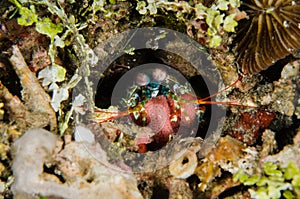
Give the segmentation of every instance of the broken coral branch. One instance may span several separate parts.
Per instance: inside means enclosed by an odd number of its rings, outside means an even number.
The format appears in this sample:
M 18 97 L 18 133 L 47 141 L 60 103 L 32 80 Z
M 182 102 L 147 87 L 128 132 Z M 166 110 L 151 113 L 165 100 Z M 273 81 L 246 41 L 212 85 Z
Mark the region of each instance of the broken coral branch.
M 3 101 L 4 103 L 4 107 L 8 112 L 11 118 L 14 119 L 20 128 L 25 128 L 26 126 L 25 115 L 29 114 L 24 105 L 21 101 L 17 96 L 13 96 L 7 88 L 3 85 L 1 81 L 0 82 L 0 97 Z
M 33 125 L 32 127 L 44 127 L 50 124 L 51 131 L 57 131 L 57 125 L 56 116 L 50 104 L 51 99 L 41 86 L 38 81 L 34 74 L 30 71 L 18 47 L 13 45 L 13 55 L 9 58 L 19 78 L 23 88 L 22 93 L 22 97 L 26 104 L 28 112 L 30 110 L 30 117 L 25 118 L 26 121 Z M 42 117 L 45 120 L 41 120 Z

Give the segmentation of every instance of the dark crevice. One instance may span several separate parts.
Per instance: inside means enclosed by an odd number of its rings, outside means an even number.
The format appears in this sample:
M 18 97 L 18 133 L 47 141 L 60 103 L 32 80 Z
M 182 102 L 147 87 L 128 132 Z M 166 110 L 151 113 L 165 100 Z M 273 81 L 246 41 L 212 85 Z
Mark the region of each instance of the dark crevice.
M 151 199 L 168 199 L 169 197 L 169 191 L 167 187 L 161 185 L 157 185 L 153 187 L 153 193 L 151 197 Z
M 56 166 L 54 165 L 49 166 L 51 167 L 47 167 L 44 163 L 43 167 L 43 171 L 46 173 L 56 176 L 60 181 L 60 182 L 65 183 L 66 181 L 63 176 L 58 174 L 55 172 L 56 168 Z

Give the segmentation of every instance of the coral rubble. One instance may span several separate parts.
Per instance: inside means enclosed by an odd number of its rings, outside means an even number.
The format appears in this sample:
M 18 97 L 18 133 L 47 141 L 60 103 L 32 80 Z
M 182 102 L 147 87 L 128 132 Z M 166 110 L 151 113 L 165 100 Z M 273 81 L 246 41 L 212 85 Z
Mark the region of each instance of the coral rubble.
M 15 198 L 37 198 L 41 197 L 76 198 L 96 198 L 100 196 L 105 196 L 105 198 L 142 198 L 137 188 L 136 180 L 129 171 L 125 171 L 107 162 L 105 153 L 98 144 L 92 144 L 85 142 L 71 142 L 62 149 L 61 142 L 56 135 L 41 129 L 30 129 L 21 138 L 14 143 L 14 154 L 13 169 L 15 180 L 12 189 Z M 43 168 L 48 165 L 56 165 L 57 168 L 54 173 L 47 173 Z M 63 180 L 59 178 L 58 176 L 62 176 Z

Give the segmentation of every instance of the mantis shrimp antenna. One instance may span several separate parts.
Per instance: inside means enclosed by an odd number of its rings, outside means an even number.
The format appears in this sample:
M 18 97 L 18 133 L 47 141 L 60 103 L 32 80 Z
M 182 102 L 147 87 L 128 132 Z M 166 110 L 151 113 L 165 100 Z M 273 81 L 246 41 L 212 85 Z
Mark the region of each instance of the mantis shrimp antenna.
M 223 89 L 207 97 L 195 100 L 190 101 L 188 100 L 182 100 L 182 103 L 192 103 L 200 105 L 202 104 L 206 105 L 213 104 L 217 104 L 233 106 L 237 106 L 251 108 L 257 108 L 257 106 L 244 105 L 232 102 L 224 102 L 208 101 L 206 100 L 210 99 L 215 96 L 227 90 L 237 84 L 243 77 L 244 76 L 239 76 L 239 78 L 231 84 L 227 86 Z

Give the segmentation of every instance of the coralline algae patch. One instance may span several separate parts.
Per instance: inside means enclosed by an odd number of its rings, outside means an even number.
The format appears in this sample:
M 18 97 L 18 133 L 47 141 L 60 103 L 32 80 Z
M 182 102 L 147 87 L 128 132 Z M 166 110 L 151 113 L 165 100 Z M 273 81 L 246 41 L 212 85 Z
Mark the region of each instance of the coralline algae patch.
M 200 161 L 198 166 L 195 171 L 195 174 L 200 178 L 201 182 L 199 185 L 199 190 L 203 191 L 207 189 L 209 184 L 217 177 L 220 177 L 222 174 L 221 168 L 222 169 L 231 173 L 235 173 L 239 169 L 243 168 L 247 173 L 251 174 L 257 165 L 256 162 L 257 157 L 257 153 L 255 149 L 245 147 L 242 142 L 236 140 L 230 136 L 226 136 L 219 139 L 216 147 L 207 154 L 205 158 Z
M 256 110 L 253 112 L 247 112 L 243 113 L 239 116 L 238 117 L 236 122 L 232 130 L 233 131 L 228 132 L 228 134 L 241 141 L 250 145 L 254 144 L 261 134 L 261 132 L 264 128 L 268 127 L 275 117 L 275 113 L 270 112 L 262 110 Z

